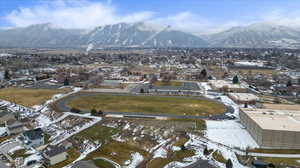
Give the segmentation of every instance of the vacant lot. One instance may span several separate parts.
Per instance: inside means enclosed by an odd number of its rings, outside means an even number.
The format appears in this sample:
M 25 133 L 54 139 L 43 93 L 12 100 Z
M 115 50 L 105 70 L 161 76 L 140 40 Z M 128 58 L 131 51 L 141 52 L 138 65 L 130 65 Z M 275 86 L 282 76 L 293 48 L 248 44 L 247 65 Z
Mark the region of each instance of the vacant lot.
M 96 94 L 95 95 L 81 96 L 75 98 L 68 102 L 67 105 L 70 108 L 78 108 L 82 110 L 87 111 L 94 108 L 106 112 L 133 112 L 153 114 L 165 114 L 188 115 L 198 115 L 207 116 L 211 114 L 220 114 L 225 112 L 225 106 L 210 100 L 204 99 L 199 99 L 180 97 L 171 97 L 149 96 L 142 96 L 120 95 Z
M 33 89 L 15 88 L 8 88 L 4 89 L 0 89 L 0 99 L 1 99 L 16 103 L 24 106 L 31 107 L 35 105 L 43 104 L 46 101 L 50 99 L 53 95 L 61 93 L 64 93 L 68 91 L 68 89 Z

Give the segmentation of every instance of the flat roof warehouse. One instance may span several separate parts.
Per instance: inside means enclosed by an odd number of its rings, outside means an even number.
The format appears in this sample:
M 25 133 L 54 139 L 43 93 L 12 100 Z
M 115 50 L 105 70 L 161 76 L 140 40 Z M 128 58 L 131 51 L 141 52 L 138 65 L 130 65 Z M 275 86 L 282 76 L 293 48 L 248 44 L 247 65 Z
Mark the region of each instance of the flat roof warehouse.
M 263 109 L 253 109 L 243 108 L 242 111 L 247 115 L 264 130 L 272 130 L 287 131 L 291 131 L 300 132 L 300 111 L 286 110 Z

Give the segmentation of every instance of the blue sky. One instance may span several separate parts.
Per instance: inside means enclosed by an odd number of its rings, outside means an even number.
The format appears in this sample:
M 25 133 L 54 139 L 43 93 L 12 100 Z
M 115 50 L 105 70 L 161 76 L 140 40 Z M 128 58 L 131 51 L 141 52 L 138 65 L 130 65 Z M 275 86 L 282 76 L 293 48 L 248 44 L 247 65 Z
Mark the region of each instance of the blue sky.
M 150 0 L 148 1 L 136 0 L 47 0 L 0 0 L 0 27 L 8 27 L 27 26 L 32 24 L 45 23 L 50 22 L 59 27 L 72 28 L 88 28 L 121 22 L 129 22 L 146 21 L 157 24 L 168 24 L 178 29 L 183 29 L 194 33 L 213 32 L 223 30 L 235 26 L 241 26 L 259 22 L 269 22 L 292 26 L 300 24 L 300 0 Z

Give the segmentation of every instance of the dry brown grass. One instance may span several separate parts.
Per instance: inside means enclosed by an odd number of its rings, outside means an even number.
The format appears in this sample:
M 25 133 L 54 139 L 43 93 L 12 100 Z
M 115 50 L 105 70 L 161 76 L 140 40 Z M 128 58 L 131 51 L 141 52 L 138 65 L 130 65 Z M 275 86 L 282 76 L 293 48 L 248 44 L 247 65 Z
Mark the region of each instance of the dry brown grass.
M 12 102 L 28 107 L 31 107 L 35 105 L 39 105 L 52 98 L 53 95 L 61 93 L 64 93 L 70 90 L 66 89 L 41 89 L 35 89 L 15 88 L 7 88 L 5 89 L 0 89 L 0 99 L 6 100 Z
M 150 96 L 139 96 L 117 95 L 99 94 L 96 95 L 78 97 L 67 103 L 67 106 L 71 108 L 77 108 L 83 110 L 89 110 L 93 108 L 104 111 L 121 112 L 132 112 L 152 114 L 165 114 L 188 115 L 198 115 L 207 116 L 211 114 L 220 114 L 225 112 L 225 106 L 210 100 L 202 99 L 204 100 L 189 98 L 170 97 Z

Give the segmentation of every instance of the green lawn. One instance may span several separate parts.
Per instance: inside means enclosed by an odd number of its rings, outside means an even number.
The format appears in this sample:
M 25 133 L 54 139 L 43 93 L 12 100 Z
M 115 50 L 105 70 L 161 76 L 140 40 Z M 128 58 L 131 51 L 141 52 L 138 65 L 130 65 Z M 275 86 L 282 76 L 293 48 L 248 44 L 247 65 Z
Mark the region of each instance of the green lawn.
M 93 108 L 104 111 L 121 112 L 136 112 L 152 114 L 161 114 L 194 115 L 198 115 L 207 116 L 211 114 L 220 114 L 225 112 L 225 108 L 224 105 L 215 102 L 207 99 L 202 100 L 190 98 L 171 97 L 149 96 L 142 96 L 120 95 L 98 94 L 96 95 L 82 96 L 75 98 L 66 104 L 70 108 L 77 108 L 83 110 L 89 110 Z

